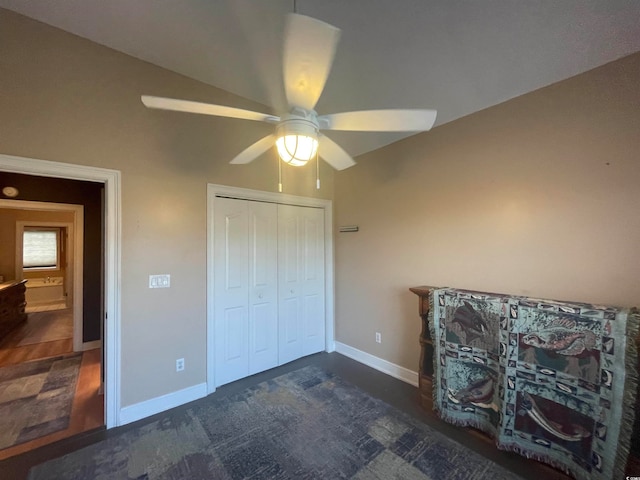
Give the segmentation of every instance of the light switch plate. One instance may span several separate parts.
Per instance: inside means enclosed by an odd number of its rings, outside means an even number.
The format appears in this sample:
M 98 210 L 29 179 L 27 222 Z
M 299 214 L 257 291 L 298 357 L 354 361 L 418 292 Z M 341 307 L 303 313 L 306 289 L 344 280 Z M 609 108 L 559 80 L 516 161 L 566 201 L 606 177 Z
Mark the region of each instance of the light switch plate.
M 149 275 L 149 288 L 170 288 L 170 274 L 162 274 L 160 275 Z

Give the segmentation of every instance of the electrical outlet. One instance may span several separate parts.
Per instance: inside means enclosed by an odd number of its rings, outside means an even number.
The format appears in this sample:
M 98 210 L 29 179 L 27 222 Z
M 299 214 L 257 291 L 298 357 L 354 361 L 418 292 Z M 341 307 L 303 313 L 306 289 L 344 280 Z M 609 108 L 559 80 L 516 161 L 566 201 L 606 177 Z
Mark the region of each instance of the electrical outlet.
M 375 339 L 376 343 L 381 343 L 381 334 L 380 332 L 376 332 L 375 335 Z
M 184 358 L 180 358 L 176 360 L 176 372 L 180 372 L 184 370 L 185 366 L 185 363 Z

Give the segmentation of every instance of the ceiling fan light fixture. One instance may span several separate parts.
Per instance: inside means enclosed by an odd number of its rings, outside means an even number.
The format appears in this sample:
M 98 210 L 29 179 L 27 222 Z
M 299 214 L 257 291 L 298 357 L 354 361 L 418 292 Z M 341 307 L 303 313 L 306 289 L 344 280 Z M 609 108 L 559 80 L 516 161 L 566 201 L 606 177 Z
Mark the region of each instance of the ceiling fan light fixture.
M 277 138 L 276 143 L 279 156 L 284 162 L 294 166 L 303 166 L 310 160 L 315 157 L 318 146 L 318 140 L 314 137 L 303 135 L 287 135 Z
M 231 164 L 248 164 L 272 148 L 275 141 L 280 159 L 291 165 L 302 166 L 315 157 L 316 162 L 317 184 L 319 189 L 319 147 L 322 159 L 337 171 L 351 167 L 356 163 L 347 152 L 327 136 L 319 134 L 321 130 L 375 132 L 419 132 L 431 129 L 436 118 L 437 111 L 424 109 L 392 109 L 343 112 L 318 116 L 314 109 L 322 92 L 331 69 L 340 33 L 338 28 L 311 17 L 297 14 L 294 0 L 294 12 L 288 16 L 285 30 L 282 60 L 284 91 L 290 110 L 282 116 L 252 111 L 221 105 L 145 95 L 140 98 L 147 108 L 193 113 L 264 122 L 276 126 L 276 131 L 256 141 L 233 158 Z M 278 159 L 277 164 L 280 173 L 283 165 Z
M 279 156 L 284 162 L 294 166 L 303 166 L 310 160 L 316 156 L 318 145 L 318 128 L 315 122 L 303 118 L 295 117 L 290 117 L 281 122 L 278 126 L 277 133 L 276 145 Z

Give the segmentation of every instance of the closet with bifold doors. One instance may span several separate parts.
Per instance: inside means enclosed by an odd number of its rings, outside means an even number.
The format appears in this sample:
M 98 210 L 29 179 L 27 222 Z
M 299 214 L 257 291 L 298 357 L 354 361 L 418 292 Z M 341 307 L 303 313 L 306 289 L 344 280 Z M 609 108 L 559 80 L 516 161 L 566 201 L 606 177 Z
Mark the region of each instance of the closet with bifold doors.
M 325 349 L 325 292 L 324 209 L 280 204 L 216 196 L 214 204 L 213 237 L 214 309 L 214 337 L 215 385 L 219 386 L 280 365 Z

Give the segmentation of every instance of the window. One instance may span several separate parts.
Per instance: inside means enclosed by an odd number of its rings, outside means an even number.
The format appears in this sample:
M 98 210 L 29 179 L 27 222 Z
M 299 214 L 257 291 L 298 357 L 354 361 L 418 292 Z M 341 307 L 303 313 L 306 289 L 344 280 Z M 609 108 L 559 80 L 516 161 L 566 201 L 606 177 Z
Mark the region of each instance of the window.
M 25 228 L 23 236 L 23 269 L 55 269 L 59 268 L 59 246 L 60 230 L 56 228 L 42 228 L 35 227 L 31 228 Z

